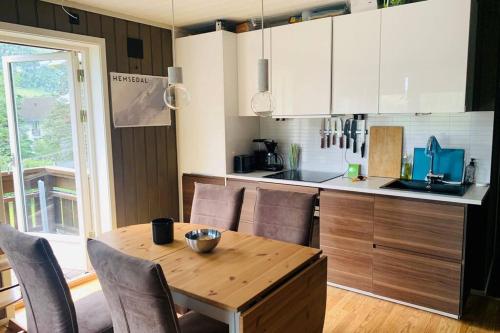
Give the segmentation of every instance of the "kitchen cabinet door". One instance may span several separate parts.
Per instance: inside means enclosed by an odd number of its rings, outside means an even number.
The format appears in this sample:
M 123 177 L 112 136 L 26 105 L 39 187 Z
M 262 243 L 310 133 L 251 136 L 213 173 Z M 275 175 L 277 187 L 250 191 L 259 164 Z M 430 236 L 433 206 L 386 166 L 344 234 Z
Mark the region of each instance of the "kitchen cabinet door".
M 341 285 L 370 292 L 372 291 L 372 264 L 374 195 L 336 191 L 325 190 L 320 192 L 320 247 L 328 258 L 328 281 Z
M 178 163 L 179 171 L 183 173 L 202 174 L 224 177 L 226 173 L 226 154 L 225 145 L 226 141 L 225 118 L 226 97 L 225 86 L 225 67 L 230 61 L 224 62 L 225 48 L 225 39 L 231 35 L 227 32 L 214 32 L 196 35 L 176 39 L 176 49 L 177 65 L 183 67 L 183 77 L 184 83 L 191 96 L 191 103 L 176 113 L 176 124 Z
M 320 242 L 321 246 L 325 246 L 364 253 L 371 254 L 373 246 L 373 232 L 374 196 L 372 195 L 337 191 L 323 190 L 320 195 L 320 217 L 321 221 L 320 232 Z
M 257 65 L 258 61 L 261 57 L 261 50 L 262 46 L 261 37 L 261 31 L 259 30 L 237 34 L 237 48 L 238 70 L 238 89 L 239 107 L 238 112 L 239 116 L 256 116 L 251 108 L 251 99 L 258 90 L 258 76 Z M 271 29 L 264 29 L 264 54 L 266 58 L 270 59 L 271 35 Z
M 460 263 L 423 256 L 412 253 L 376 246 L 373 252 L 373 292 L 378 295 L 456 315 L 460 315 L 461 310 L 461 273 L 462 267 Z
M 333 114 L 378 113 L 379 101 L 379 77 L 380 55 L 380 29 L 381 11 L 377 10 L 348 15 L 333 17 L 333 61 L 332 108 Z
M 412 4 L 382 9 L 381 24 L 380 104 L 379 113 L 444 113 L 465 112 L 471 8 L 471 0 L 430 0 Z
M 377 196 L 375 200 L 374 219 L 374 244 L 443 258 L 458 261 L 462 260 L 463 252 L 465 207 L 460 205 L 401 198 Z
M 272 91 L 276 107 L 274 116 L 303 116 L 326 115 L 330 114 L 331 104 L 331 76 L 332 18 L 325 18 L 299 23 L 286 25 L 272 28 L 271 50 L 272 54 Z

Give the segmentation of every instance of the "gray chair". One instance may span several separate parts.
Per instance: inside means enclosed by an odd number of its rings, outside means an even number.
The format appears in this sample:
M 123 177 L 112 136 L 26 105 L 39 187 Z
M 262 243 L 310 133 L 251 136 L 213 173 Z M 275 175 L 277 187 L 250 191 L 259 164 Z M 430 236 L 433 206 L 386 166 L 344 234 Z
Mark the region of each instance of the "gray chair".
M 254 213 L 254 222 L 253 226 L 255 235 L 306 246 L 310 246 L 312 240 L 314 209 L 316 198 L 316 194 L 311 194 L 263 189 L 257 189 L 257 195 Z
M 192 223 L 209 225 L 215 227 L 233 231 L 237 231 L 244 197 L 244 188 L 237 189 L 219 185 L 195 183 L 195 190 L 192 207 L 190 221 Z
M 211 333 L 228 332 L 228 325 L 191 311 L 178 319 L 175 310 L 169 287 L 163 273 L 161 266 L 153 262 L 129 256 L 118 251 L 97 240 L 88 239 L 87 246 L 90 259 L 97 274 L 110 308 L 115 332 L 138 333 L 146 332 L 165 333 Z
M 74 303 L 71 296 L 70 291 L 60 267 L 47 240 L 40 237 L 36 237 L 21 233 L 9 225 L 0 224 L 0 247 L 5 253 L 18 279 L 26 308 L 28 332 L 33 333 L 72 333 L 83 332 L 87 333 L 113 332 L 111 316 L 106 301 L 102 292 L 96 292 Z

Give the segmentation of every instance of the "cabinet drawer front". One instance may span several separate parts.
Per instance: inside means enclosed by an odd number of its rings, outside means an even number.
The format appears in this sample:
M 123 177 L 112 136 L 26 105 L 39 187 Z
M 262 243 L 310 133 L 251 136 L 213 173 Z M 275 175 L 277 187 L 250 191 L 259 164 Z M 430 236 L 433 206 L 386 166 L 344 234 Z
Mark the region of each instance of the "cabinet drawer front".
M 374 244 L 446 258 L 458 260 L 462 260 L 462 251 L 465 208 L 462 206 L 396 198 L 375 197 Z
M 330 191 L 322 191 L 320 197 L 320 241 L 322 245 L 349 250 L 371 253 L 373 244 L 373 221 L 374 197 L 370 195 L 359 194 L 355 193 Z
M 313 194 L 318 194 L 318 188 L 312 187 L 301 186 L 282 184 L 271 183 L 263 182 L 259 182 L 258 185 L 259 188 L 273 190 L 295 192 Z
M 228 179 L 227 184 L 228 187 L 237 188 L 245 188 L 244 199 L 241 212 L 240 221 L 244 221 L 248 223 L 253 223 L 254 210 L 256 198 L 256 194 L 257 182 Z
M 372 255 L 370 254 L 356 252 L 323 246 L 321 246 L 324 254 L 328 256 L 328 281 L 348 287 L 371 292 L 372 290 Z
M 379 295 L 426 307 L 453 314 L 458 315 L 460 307 L 461 264 L 402 252 L 395 250 L 376 247 L 373 253 L 373 292 Z

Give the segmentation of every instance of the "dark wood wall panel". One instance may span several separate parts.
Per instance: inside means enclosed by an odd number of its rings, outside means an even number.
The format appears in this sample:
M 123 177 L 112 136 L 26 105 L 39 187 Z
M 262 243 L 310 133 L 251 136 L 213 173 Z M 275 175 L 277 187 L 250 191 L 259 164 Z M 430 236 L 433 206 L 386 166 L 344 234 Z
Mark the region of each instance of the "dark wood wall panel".
M 2 21 L 10 23 L 18 23 L 17 8 L 17 4 L 16 0 L 1 0 L 0 3 L 0 21 Z
M 48 29 L 55 29 L 55 27 L 54 6 L 52 4 L 45 2 L 41 1 L 37 1 L 37 11 L 38 23 L 38 27 Z
M 111 128 L 117 220 L 118 227 L 140 223 L 145 223 L 156 217 L 168 216 L 175 219 L 179 219 L 175 116 L 172 112 L 172 126 L 131 128 Z M 160 28 L 67 7 L 70 12 L 78 14 L 80 19 L 80 25 L 70 25 L 68 16 L 60 6 L 37 0 L 0 0 L 0 21 L 104 38 L 106 43 L 107 68 L 109 72 L 135 73 L 140 74 L 163 76 L 167 74 L 167 69 L 172 63 L 172 54 L 171 31 Z M 144 55 L 143 59 L 129 58 L 127 54 L 127 37 L 143 39 Z
M 33 26 L 37 26 L 37 17 L 36 4 L 36 0 L 18 0 L 18 6 L 19 24 Z

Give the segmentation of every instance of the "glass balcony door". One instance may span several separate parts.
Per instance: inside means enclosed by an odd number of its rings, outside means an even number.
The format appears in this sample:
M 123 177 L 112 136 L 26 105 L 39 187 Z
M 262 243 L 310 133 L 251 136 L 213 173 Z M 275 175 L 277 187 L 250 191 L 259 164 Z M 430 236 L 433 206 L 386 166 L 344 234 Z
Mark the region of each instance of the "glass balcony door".
M 48 239 L 62 267 L 78 270 L 87 270 L 87 259 L 85 249 L 85 243 L 88 227 L 91 223 L 89 192 L 84 120 L 81 116 L 81 86 L 77 79 L 78 59 L 76 52 L 58 51 L 53 53 L 2 57 L 10 143 L 12 155 L 12 176 L 14 192 L 16 226 L 20 231 L 40 235 Z

